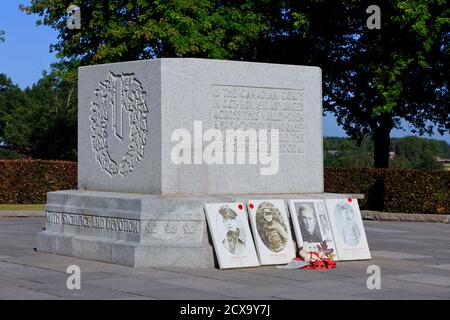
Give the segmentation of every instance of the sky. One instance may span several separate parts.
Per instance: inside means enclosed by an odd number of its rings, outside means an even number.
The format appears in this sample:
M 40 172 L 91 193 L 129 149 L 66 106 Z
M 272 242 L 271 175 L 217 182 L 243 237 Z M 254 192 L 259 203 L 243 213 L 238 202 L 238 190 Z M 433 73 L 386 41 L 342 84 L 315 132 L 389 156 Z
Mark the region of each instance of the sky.
M 18 8 L 20 4 L 29 4 L 30 0 L 2 0 L 0 14 L 0 30 L 5 31 L 6 42 L 0 44 L 0 73 L 4 73 L 22 88 L 31 87 L 36 81 L 40 79 L 43 71 L 50 69 L 50 64 L 57 61 L 54 53 L 50 53 L 50 44 L 56 43 L 58 35 L 56 31 L 46 26 L 36 26 L 36 21 L 39 17 L 35 15 L 28 15 L 20 11 Z M 324 116 L 323 127 L 324 135 L 345 137 L 346 133 L 337 123 L 335 118 L 332 114 L 328 113 Z M 410 135 L 414 135 L 410 130 L 407 123 L 403 123 L 406 131 L 394 129 L 391 134 L 392 137 L 398 137 Z M 448 141 L 446 142 L 450 143 L 450 134 L 441 135 L 437 133 L 430 138 Z

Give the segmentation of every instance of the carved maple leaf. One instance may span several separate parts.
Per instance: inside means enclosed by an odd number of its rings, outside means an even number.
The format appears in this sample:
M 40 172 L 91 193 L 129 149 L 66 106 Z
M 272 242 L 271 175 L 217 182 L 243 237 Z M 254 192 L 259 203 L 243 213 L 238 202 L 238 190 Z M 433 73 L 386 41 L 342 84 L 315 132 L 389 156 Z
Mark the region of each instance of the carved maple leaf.
M 317 245 L 318 250 L 324 254 L 327 258 L 330 254 L 332 254 L 334 250 L 333 249 L 328 247 L 328 245 L 325 240 L 321 242 L 321 243 Z

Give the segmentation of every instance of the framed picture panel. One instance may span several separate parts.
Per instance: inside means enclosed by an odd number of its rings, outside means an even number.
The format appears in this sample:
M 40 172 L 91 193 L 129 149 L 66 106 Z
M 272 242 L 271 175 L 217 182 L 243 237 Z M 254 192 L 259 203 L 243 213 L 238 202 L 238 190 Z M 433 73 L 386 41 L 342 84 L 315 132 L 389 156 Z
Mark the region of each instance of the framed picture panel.
M 315 244 L 319 244 L 325 240 L 329 248 L 334 250 L 336 253 L 336 249 L 333 235 L 331 227 L 324 202 L 322 199 L 293 199 L 289 201 L 289 209 L 296 237 L 297 244 L 299 248 L 303 247 L 303 243 L 306 242 Z
M 371 256 L 358 204 L 357 199 L 347 198 L 349 199 L 340 198 L 342 199 L 326 199 L 325 201 L 332 231 L 334 236 L 337 253 L 339 260 L 362 260 L 371 259 Z
M 215 250 L 218 260 L 220 269 L 230 268 L 249 267 L 260 266 L 248 221 L 247 211 L 243 203 L 235 202 L 237 203 L 210 203 L 204 205 L 208 225 L 210 230 Z
M 247 204 L 252 229 L 255 241 L 256 248 L 261 265 L 267 265 L 286 264 L 290 262 L 296 255 L 289 222 L 286 205 L 284 200 L 249 200 Z

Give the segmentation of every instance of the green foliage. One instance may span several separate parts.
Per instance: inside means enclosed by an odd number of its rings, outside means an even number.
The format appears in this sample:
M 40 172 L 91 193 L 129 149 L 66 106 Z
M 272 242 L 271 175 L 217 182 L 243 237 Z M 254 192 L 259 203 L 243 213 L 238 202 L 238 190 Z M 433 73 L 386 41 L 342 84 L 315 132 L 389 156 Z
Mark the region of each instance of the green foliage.
M 0 135 L 6 143 L 12 146 L 28 149 L 34 158 L 47 159 L 65 159 L 76 160 L 77 134 L 76 82 L 64 80 L 58 76 L 57 71 L 50 74 L 45 74 L 32 88 L 28 88 L 23 91 L 6 80 L 6 76 L 0 75 L 0 83 L 5 82 L 4 89 L 0 94 Z
M 75 162 L 62 161 L 26 160 L 0 160 L 0 204 L 38 204 L 46 202 L 46 193 L 52 191 L 71 189 L 76 189 L 77 185 L 77 166 Z
M 365 195 L 364 199 L 359 201 L 361 209 L 392 212 L 407 213 L 415 213 L 446 214 L 450 214 L 450 171 L 421 171 L 405 169 L 348 168 L 325 168 L 324 174 L 325 180 L 325 192 L 336 193 L 360 193 Z
M 13 150 L 6 149 L 2 148 L 0 148 L 0 159 L 19 159 L 20 157 L 19 153 L 17 151 Z
M 429 213 L 450 214 L 450 171 L 427 171 L 388 169 L 360 168 L 325 168 L 324 174 L 325 180 L 325 192 L 336 193 L 363 193 L 366 197 L 359 202 L 362 209 L 377 210 L 392 212 L 417 213 Z M 38 160 L 0 160 L 0 204 L 9 203 L 45 203 L 45 197 L 47 192 L 58 190 L 73 189 L 77 187 L 77 162 Z
M 264 19 L 264 15 L 258 12 L 255 1 L 219 1 L 197 0 L 135 0 L 131 1 L 119 0 L 102 1 L 84 0 L 36 0 L 28 6 L 20 6 L 24 12 L 38 14 L 43 18 L 37 22 L 48 25 L 59 31 L 59 41 L 51 47 L 61 59 L 61 63 L 74 73 L 78 65 L 83 65 L 163 57 L 187 57 L 191 56 L 224 59 L 239 59 L 253 50 L 252 41 L 268 30 L 269 22 Z M 78 5 L 81 10 L 81 30 L 69 30 L 66 25 L 67 14 L 66 9 L 71 4 Z
M 401 167 L 427 170 L 434 169 L 442 169 L 442 165 L 436 161 L 436 157 L 444 158 L 450 147 L 445 141 L 440 141 L 428 139 L 421 139 L 413 136 L 399 139 L 392 143 L 392 148 L 395 152 L 397 158 L 392 162 L 395 167 L 397 161 L 401 162 Z
M 34 0 L 30 5 L 21 7 L 26 12 L 40 15 L 42 23 L 59 31 L 58 42 L 51 47 L 60 57 L 59 68 L 63 68 L 72 79 L 76 79 L 76 66 L 159 57 L 197 57 L 244 60 L 321 66 L 323 71 L 324 93 L 324 109 L 334 113 L 349 136 L 360 140 L 369 135 L 374 143 L 373 155 L 375 167 L 388 167 L 390 133 L 393 128 L 401 128 L 403 121 L 407 121 L 421 134 L 431 134 L 433 127 L 442 133 L 450 131 L 449 103 L 450 7 L 447 0 L 377 1 L 381 9 L 381 30 L 369 30 L 366 26 L 366 8 L 373 3 L 366 1 L 336 1 L 332 3 L 324 0 L 243 0 L 235 1 L 191 0 Z M 69 30 L 66 25 L 66 9 L 71 3 L 81 7 L 81 30 Z
M 358 143 L 357 141 L 346 138 L 330 137 L 324 137 L 324 166 L 329 167 L 373 167 L 373 146 L 372 142 L 369 138 L 365 138 Z
M 450 151 L 450 145 L 445 141 L 413 137 L 405 137 L 401 138 L 392 138 L 390 148 L 395 154 L 394 158 L 390 160 L 390 165 L 395 168 L 425 170 L 443 169 L 442 165 L 437 161 L 437 157 L 444 158 L 448 158 Z M 348 138 L 330 137 L 324 137 L 324 167 L 373 167 L 373 143 L 369 138 L 365 138 L 359 142 Z
M 372 137 L 374 144 L 374 164 L 379 167 L 388 165 L 389 138 L 392 128 L 400 128 L 405 119 L 421 134 L 431 134 L 433 126 L 442 133 L 450 131 L 449 102 L 449 81 L 450 33 L 450 6 L 446 0 L 380 1 L 376 3 L 381 9 L 381 30 L 370 30 L 365 26 L 368 15 L 364 12 L 371 3 L 367 1 L 313 1 L 281 1 L 278 6 L 272 2 L 271 8 L 266 8 L 273 32 L 261 41 L 256 48 L 256 59 L 271 62 L 317 65 L 323 69 L 324 93 L 324 109 L 334 113 L 339 122 L 350 136 L 359 140 L 366 136 Z
M 0 73 L 0 139 L 6 140 L 6 128 L 15 125 L 11 123 L 11 117 L 16 111 L 18 107 L 26 108 L 29 104 L 29 100 L 26 94 L 5 75 Z M 17 136 L 17 144 L 23 144 L 25 141 Z

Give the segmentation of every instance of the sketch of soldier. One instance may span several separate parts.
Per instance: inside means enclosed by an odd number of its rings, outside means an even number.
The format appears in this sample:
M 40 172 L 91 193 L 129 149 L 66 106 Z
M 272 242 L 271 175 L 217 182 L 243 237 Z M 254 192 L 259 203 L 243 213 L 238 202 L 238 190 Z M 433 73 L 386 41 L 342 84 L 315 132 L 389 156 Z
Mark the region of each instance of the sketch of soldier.
M 345 202 L 341 202 L 336 205 L 335 210 L 335 216 L 338 232 L 342 240 L 349 246 L 356 246 L 360 241 L 361 235 L 356 220 L 355 212 L 349 204 Z
M 227 205 L 223 205 L 219 210 L 219 214 L 222 216 L 224 225 L 227 230 L 227 233 L 222 243 L 226 250 L 233 254 L 241 254 L 245 251 L 246 245 L 245 233 L 239 228 L 239 224 L 237 220 L 237 213 L 233 210 Z
M 267 248 L 274 252 L 278 252 L 282 251 L 285 247 L 288 240 L 288 234 L 286 224 L 280 212 L 272 203 L 268 202 L 262 202 L 258 207 L 256 213 L 256 223 L 258 232 L 260 237 Z
M 327 241 L 332 241 L 331 231 L 329 225 L 327 217 L 324 215 L 319 215 L 319 218 L 323 233 L 323 239 Z
M 319 219 L 319 222 L 322 230 L 323 240 L 329 241 L 333 241 L 333 240 L 329 223 L 325 210 L 323 203 L 319 202 L 317 204 L 317 211 Z

